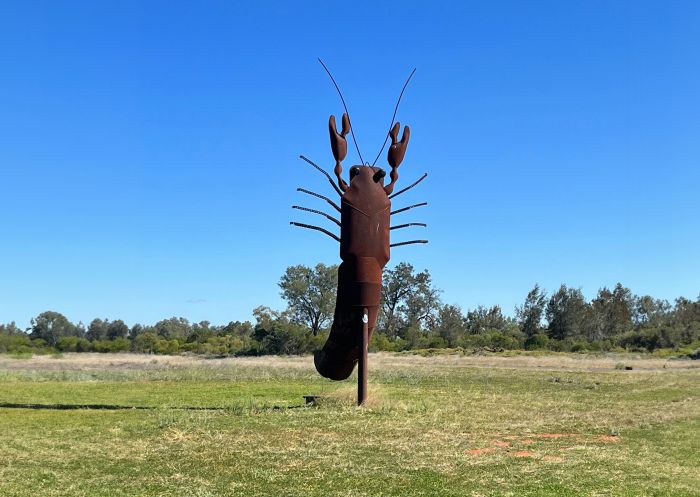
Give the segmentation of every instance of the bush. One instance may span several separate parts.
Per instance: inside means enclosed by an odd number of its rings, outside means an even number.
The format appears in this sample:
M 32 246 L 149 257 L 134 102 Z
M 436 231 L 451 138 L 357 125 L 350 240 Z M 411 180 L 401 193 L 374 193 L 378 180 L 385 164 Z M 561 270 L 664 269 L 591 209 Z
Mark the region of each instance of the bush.
M 671 348 L 675 349 L 682 346 L 687 345 L 697 338 L 697 331 L 692 324 L 688 326 L 676 326 L 664 325 L 657 327 L 651 327 L 643 328 L 625 333 L 617 337 L 617 343 L 628 350 L 637 351 L 647 351 L 651 352 L 658 349 L 667 348 Z
M 55 348 L 62 352 L 86 352 L 92 350 L 92 345 L 90 341 L 82 337 L 70 336 L 59 337 Z
M 153 353 L 163 355 L 177 354 L 181 350 L 180 346 L 180 342 L 176 339 L 172 339 L 156 338 L 153 348 Z
M 417 339 L 414 344 L 413 349 L 436 349 L 447 348 L 448 346 L 447 340 L 442 337 L 434 335 L 425 335 L 418 338 Z
M 92 346 L 94 351 L 101 353 L 109 353 L 129 351 L 131 348 L 131 342 L 124 338 L 117 338 L 114 340 L 96 340 L 92 342 Z
M 589 346 L 589 350 L 598 352 L 601 351 L 610 351 L 613 347 L 610 340 L 606 339 L 607 340 L 597 340 L 590 342 Z
M 546 349 L 549 341 L 549 337 L 544 333 L 537 333 L 526 339 L 525 344 L 525 348 L 528 350 L 537 350 Z
M 589 350 L 589 346 L 588 342 L 580 340 L 577 340 L 571 344 L 570 349 L 571 352 L 586 352 Z
M 131 350 L 135 352 L 146 353 L 152 354 L 155 353 L 156 347 L 156 343 L 159 339 L 155 333 L 149 331 L 140 334 L 132 341 L 132 345 Z
M 460 348 L 430 348 L 426 349 L 412 349 L 408 351 L 404 351 L 404 353 L 418 355 L 424 357 L 442 356 L 453 355 L 464 355 L 465 351 Z
M 406 340 L 398 337 L 393 340 L 383 333 L 375 330 L 370 340 L 369 349 L 371 352 L 380 351 L 396 352 L 405 350 L 408 344 Z
M 284 319 L 268 319 L 256 326 L 253 335 L 258 344 L 255 351 L 259 354 L 267 354 L 298 355 L 312 352 L 321 348 L 327 336 L 324 332 L 314 337 L 305 327 L 290 322 Z
M 12 335 L 6 335 L 2 334 L 0 337 L 0 353 L 14 353 L 18 352 L 23 353 L 33 350 L 33 344 L 27 335 L 22 334 Z
M 489 333 L 492 347 L 501 349 L 506 350 L 511 350 L 520 348 L 520 345 L 516 337 L 504 334 L 500 332 Z
M 520 349 L 520 344 L 519 339 L 512 335 L 503 333 L 499 331 L 492 331 L 490 332 L 463 336 L 458 345 L 465 349 L 487 349 L 497 351 Z

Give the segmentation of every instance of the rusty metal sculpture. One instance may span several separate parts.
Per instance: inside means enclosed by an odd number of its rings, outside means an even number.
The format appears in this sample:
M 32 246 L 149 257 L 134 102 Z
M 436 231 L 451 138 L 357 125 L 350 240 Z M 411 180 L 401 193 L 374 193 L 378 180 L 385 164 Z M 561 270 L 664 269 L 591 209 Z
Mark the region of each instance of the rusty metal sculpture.
M 314 358 L 316 368 L 321 375 L 332 380 L 348 379 L 358 361 L 358 404 L 364 404 L 367 394 L 367 356 L 368 342 L 375 327 L 381 299 L 382 271 L 390 258 L 390 248 L 415 243 L 427 243 L 427 239 L 390 243 L 390 231 L 413 226 L 426 227 L 426 223 L 409 223 L 390 226 L 391 216 L 428 203 L 424 202 L 391 211 L 391 199 L 412 188 L 425 179 L 427 173 L 403 190 L 393 193 L 394 186 L 398 178 L 398 169 L 404 158 L 410 137 L 410 129 L 406 125 L 399 140 L 400 123 L 394 121 L 402 95 L 415 70 L 411 74 L 404 85 L 395 108 L 387 138 L 373 164 L 356 165 L 350 168 L 349 183 L 342 179 L 342 163 L 347 154 L 346 136 L 351 133 L 361 162 L 362 158 L 352 128 L 349 113 L 340 89 L 324 63 L 319 59 L 337 89 L 345 110 L 341 122 L 341 132 L 337 131 L 335 118 L 332 114 L 329 119 L 329 128 L 331 147 L 335 162 L 334 172 L 337 184 L 326 171 L 304 156 L 299 157 L 324 174 L 340 198 L 340 206 L 327 197 L 302 188 L 297 190 L 324 200 L 340 213 L 340 221 L 324 212 L 295 205 L 293 208 L 322 215 L 340 227 L 340 237 L 321 227 L 292 221 L 295 226 L 320 231 L 339 242 L 341 263 L 338 270 L 338 283 L 334 319 L 327 342 Z M 387 159 L 391 168 L 389 185 L 384 186 L 385 170 L 374 166 L 390 136 L 391 140 Z

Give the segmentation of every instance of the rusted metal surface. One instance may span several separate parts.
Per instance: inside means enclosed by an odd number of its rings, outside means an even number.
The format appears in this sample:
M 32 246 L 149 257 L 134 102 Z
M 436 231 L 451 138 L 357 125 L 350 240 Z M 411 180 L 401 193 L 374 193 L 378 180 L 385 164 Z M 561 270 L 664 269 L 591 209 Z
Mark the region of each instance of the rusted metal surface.
M 331 115 L 328 122 L 331 149 L 335 160 L 334 174 L 336 182 L 320 167 L 305 157 L 300 157 L 325 175 L 340 197 L 340 208 L 328 197 L 299 188 L 298 191 L 320 198 L 340 212 L 340 221 L 325 213 L 298 206 L 293 208 L 322 215 L 340 226 L 340 257 L 342 261 L 338 271 L 338 285 L 333 323 L 326 344 L 314 357 L 315 366 L 320 374 L 332 380 L 342 380 L 349 377 L 359 360 L 361 364 L 358 379 L 358 403 L 363 404 L 367 394 L 367 350 L 369 341 L 376 325 L 381 299 L 382 271 L 390 258 L 390 247 L 418 243 L 427 243 L 427 240 L 413 240 L 390 244 L 390 230 L 416 226 L 425 227 L 425 223 L 406 223 L 392 227 L 390 223 L 392 215 L 426 204 L 422 203 L 391 212 L 391 199 L 419 184 L 426 175 L 397 193 L 392 193 L 398 178 L 398 169 L 404 158 L 410 138 L 410 129 L 406 125 L 399 140 L 400 123 L 392 121 L 388 137 L 392 140 L 386 158 L 391 168 L 388 185 L 384 185 L 386 173 L 382 168 L 367 164 L 351 166 L 348 183 L 342 178 L 343 163 L 347 154 L 347 135 L 352 132 L 351 121 L 341 94 L 346 111 L 341 118 L 341 130 L 338 131 L 335 117 Z M 322 232 L 337 240 L 337 236 L 322 227 L 293 222 L 293 225 Z
M 368 339 L 375 328 L 381 297 L 382 270 L 390 258 L 390 222 L 391 202 L 388 196 L 392 191 L 398 175 L 397 170 L 405 153 L 410 133 L 405 131 L 401 143 L 392 134 L 392 145 L 389 150 L 392 182 L 384 187 L 385 172 L 379 167 L 355 165 L 350 170 L 350 180 L 347 184 L 342 177 L 342 163 L 347 152 L 346 136 L 349 130 L 345 127 L 339 134 L 335 129 L 335 120 L 332 115 L 329 121 L 331 147 L 336 163 L 334 171 L 339 188 L 344 192 L 341 198 L 340 251 L 341 264 L 339 268 L 339 278 L 334 319 L 328 340 L 322 350 L 315 355 L 315 365 L 321 376 L 340 381 L 350 375 L 360 357 L 360 329 L 365 308 L 368 316 Z M 348 123 L 345 114 L 342 122 Z

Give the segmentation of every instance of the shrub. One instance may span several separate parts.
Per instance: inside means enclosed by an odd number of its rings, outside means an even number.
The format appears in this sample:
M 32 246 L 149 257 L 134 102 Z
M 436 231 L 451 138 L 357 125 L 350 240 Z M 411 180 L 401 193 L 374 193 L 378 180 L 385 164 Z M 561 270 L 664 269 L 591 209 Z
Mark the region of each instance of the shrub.
M 603 340 L 597 340 L 590 342 L 589 346 L 589 350 L 594 351 L 610 351 L 613 347 L 611 341 L 607 339 Z
M 83 352 L 92 350 L 92 345 L 90 341 L 86 339 L 81 337 L 71 336 L 63 336 L 58 339 L 56 346 L 57 349 L 62 352 Z
M 544 333 L 537 333 L 526 339 L 525 344 L 525 348 L 528 350 L 533 350 L 546 349 L 549 341 L 549 337 Z
M 155 333 L 149 331 L 140 334 L 133 340 L 132 345 L 132 349 L 134 352 L 147 353 L 155 353 L 156 349 L 156 343 L 159 339 Z
M 416 340 L 412 348 L 419 349 L 434 349 L 447 348 L 448 344 L 446 340 L 442 337 L 434 335 L 423 335 Z
M 379 351 L 400 352 L 410 349 L 410 343 L 405 339 L 398 337 L 393 339 L 381 332 L 375 331 L 370 339 L 369 348 L 371 352 Z
M 10 353 L 31 351 L 33 348 L 33 344 L 27 335 L 23 334 L 11 335 L 4 335 L 0 335 L 0 353 Z
M 586 341 L 579 340 L 572 343 L 570 349 L 571 352 L 587 352 L 588 350 L 589 345 Z

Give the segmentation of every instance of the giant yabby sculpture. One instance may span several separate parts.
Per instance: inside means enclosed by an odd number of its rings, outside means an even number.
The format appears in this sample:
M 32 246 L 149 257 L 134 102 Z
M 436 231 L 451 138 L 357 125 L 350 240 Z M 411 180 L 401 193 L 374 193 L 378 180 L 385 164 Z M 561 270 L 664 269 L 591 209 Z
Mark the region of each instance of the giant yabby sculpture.
M 314 359 L 316 368 L 321 375 L 332 380 L 342 380 L 348 378 L 359 360 L 358 383 L 358 404 L 363 404 L 367 394 L 367 354 L 368 342 L 375 327 L 381 299 L 382 271 L 390 258 L 390 247 L 427 242 L 427 240 L 412 240 L 390 244 L 390 231 L 415 226 L 426 227 L 425 223 L 409 223 L 390 226 L 391 216 L 428 203 L 424 202 L 391 211 L 391 199 L 412 188 L 425 179 L 427 173 L 403 190 L 393 193 L 398 176 L 397 170 L 404 158 L 410 136 L 410 129 L 406 125 L 399 141 L 400 123 L 394 121 L 402 95 L 415 70 L 411 74 L 404 85 L 396 105 L 387 137 L 377 157 L 372 165 L 363 161 L 351 124 L 349 113 L 340 89 L 324 63 L 319 59 L 339 93 L 345 112 L 342 116 L 341 131 L 337 131 L 335 118 L 332 114 L 329 119 L 330 143 L 335 162 L 334 172 L 337 184 L 326 171 L 304 156 L 300 157 L 324 174 L 340 198 L 340 206 L 327 197 L 302 188 L 297 190 L 324 200 L 340 213 L 340 221 L 325 212 L 296 205 L 292 208 L 322 215 L 340 227 L 340 237 L 322 227 L 295 222 L 291 225 L 320 231 L 339 242 L 341 263 L 338 270 L 338 284 L 333 324 L 323 349 L 316 353 Z M 362 165 L 352 166 L 349 171 L 349 184 L 342 177 L 342 161 L 347 157 L 347 133 L 351 133 Z M 391 168 L 389 185 L 384 186 L 385 171 L 375 165 L 390 136 L 391 140 L 387 159 Z

